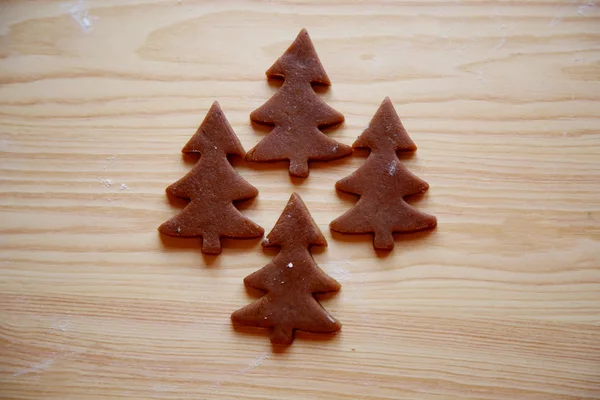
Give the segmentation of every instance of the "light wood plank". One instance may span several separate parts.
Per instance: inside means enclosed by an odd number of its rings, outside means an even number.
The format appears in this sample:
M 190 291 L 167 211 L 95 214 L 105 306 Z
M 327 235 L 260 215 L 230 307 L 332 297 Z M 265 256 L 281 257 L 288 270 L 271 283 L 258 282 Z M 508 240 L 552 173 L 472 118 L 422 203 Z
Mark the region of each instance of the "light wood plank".
M 600 4 L 584 1 L 294 1 L 39 1 L 21 0 L 0 3 L 0 249 L 0 397 L 8 399 L 424 399 L 600 399 Z M 247 115 L 275 93 L 263 74 L 303 27 L 307 27 L 334 86 L 322 98 L 346 116 L 346 123 L 329 134 L 348 145 L 359 135 L 385 96 L 390 96 L 419 151 L 404 163 L 432 187 L 415 205 L 439 218 L 435 233 L 397 237 L 397 247 L 388 257 L 373 252 L 369 237 L 332 236 L 327 224 L 354 204 L 355 198 L 335 193 L 333 184 L 363 164 L 364 154 L 329 163 L 312 164 L 310 177 L 303 183 L 290 180 L 284 165 L 248 165 L 236 159 L 235 168 L 261 192 L 257 199 L 241 206 L 245 214 L 270 231 L 293 190 L 300 193 L 329 241 L 329 248 L 314 251 L 319 266 L 343 284 L 342 292 L 321 301 L 345 326 L 331 341 L 303 333 L 286 352 L 273 352 L 264 331 L 235 332 L 229 323 L 230 312 L 250 302 L 241 278 L 267 263 L 273 254 L 261 252 L 259 241 L 226 241 L 221 257 L 202 257 L 197 241 L 180 246 L 164 245 L 155 228 L 178 210 L 167 202 L 163 189 L 191 168 L 178 154 L 214 100 L 218 100 L 247 150 L 264 134 L 253 130 Z

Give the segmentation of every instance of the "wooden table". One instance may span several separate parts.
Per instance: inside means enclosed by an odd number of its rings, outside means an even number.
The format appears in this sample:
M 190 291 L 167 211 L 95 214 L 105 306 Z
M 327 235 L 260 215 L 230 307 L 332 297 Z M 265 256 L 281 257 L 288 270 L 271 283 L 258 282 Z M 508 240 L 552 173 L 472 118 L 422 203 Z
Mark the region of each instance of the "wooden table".
M 0 5 L 0 137 L 1 163 L 0 398 L 5 399 L 475 399 L 600 399 L 600 4 L 577 1 L 494 2 L 490 1 L 340 1 L 336 2 L 204 1 L 14 1 Z M 360 134 L 384 97 L 389 95 L 419 151 L 404 163 L 432 188 L 415 206 L 438 217 L 440 227 L 429 235 L 398 236 L 395 250 L 389 255 L 374 253 L 369 237 L 332 237 L 327 224 L 354 204 L 355 198 L 337 195 L 333 183 L 365 163 L 364 155 L 313 165 L 308 180 L 290 181 L 285 165 L 248 165 L 238 159 L 234 167 L 261 192 L 257 199 L 242 206 L 243 213 L 270 231 L 293 190 L 301 194 L 330 244 L 313 252 L 320 267 L 343 284 L 342 292 L 321 301 L 345 326 L 332 340 L 300 333 L 287 351 L 273 351 L 265 332 L 234 332 L 229 313 L 251 302 L 241 279 L 273 258 L 261 250 L 260 241 L 226 241 L 222 256 L 203 257 L 198 240 L 162 242 L 155 228 L 178 211 L 166 198 L 164 189 L 192 167 L 181 159 L 180 150 L 198 126 L 213 100 L 218 100 L 247 151 L 265 134 L 254 130 L 247 115 L 276 92 L 263 74 L 303 27 L 307 27 L 334 86 L 322 98 L 346 116 L 346 124 L 329 135 L 349 145 Z

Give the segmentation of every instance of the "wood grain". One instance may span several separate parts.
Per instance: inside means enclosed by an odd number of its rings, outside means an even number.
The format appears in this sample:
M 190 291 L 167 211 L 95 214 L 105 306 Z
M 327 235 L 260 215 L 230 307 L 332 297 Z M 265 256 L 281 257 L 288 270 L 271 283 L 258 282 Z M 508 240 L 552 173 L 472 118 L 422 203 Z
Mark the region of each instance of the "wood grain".
M 600 4 L 584 1 L 305 1 L 50 1 L 14 0 L 0 4 L 0 140 L 1 162 L 0 399 L 427 399 L 600 399 Z M 277 91 L 264 80 L 264 72 L 304 26 L 308 29 L 334 86 L 322 98 L 346 116 L 345 125 L 329 134 L 348 145 L 363 130 L 384 96 L 390 96 L 419 151 L 404 163 L 432 186 L 427 196 L 415 202 L 419 209 L 437 216 L 440 225 L 434 233 L 397 237 L 396 249 L 389 255 L 373 252 L 369 237 L 332 235 L 327 224 L 353 205 L 357 198 L 336 194 L 333 184 L 363 164 L 364 154 L 331 163 L 314 163 L 307 181 L 290 180 L 285 165 L 249 165 L 235 160 L 236 169 L 261 192 L 257 200 L 242 205 L 243 212 L 269 232 L 293 190 L 300 193 L 329 241 L 329 248 L 314 251 L 319 266 L 344 285 L 340 294 L 322 300 L 326 308 L 345 325 L 332 340 L 301 334 L 287 351 L 273 351 L 263 331 L 233 331 L 228 315 L 250 301 L 241 279 L 268 262 L 273 254 L 261 252 L 259 241 L 227 241 L 220 257 L 202 257 L 198 241 L 160 240 L 155 228 L 178 211 L 165 197 L 164 189 L 191 168 L 178 153 L 215 99 L 219 101 L 247 150 L 265 134 L 252 128 L 247 115 Z

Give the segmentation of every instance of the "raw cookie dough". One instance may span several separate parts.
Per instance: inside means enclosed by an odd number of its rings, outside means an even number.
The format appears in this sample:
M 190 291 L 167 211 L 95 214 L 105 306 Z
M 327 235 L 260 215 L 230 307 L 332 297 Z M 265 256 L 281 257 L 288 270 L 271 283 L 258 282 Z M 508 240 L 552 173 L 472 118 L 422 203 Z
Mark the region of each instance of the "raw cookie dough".
M 370 124 L 353 145 L 354 148 L 369 148 L 371 152 L 365 164 L 349 176 L 336 182 L 336 188 L 341 191 L 361 195 L 360 199 L 355 206 L 330 224 L 332 230 L 342 233 L 374 233 L 374 249 L 391 250 L 394 246 L 393 232 L 408 233 L 432 228 L 437 225 L 436 217 L 419 211 L 406 203 L 402 197 L 423 193 L 429 188 L 428 184 L 408 171 L 398 159 L 396 151 L 415 151 L 416 147 L 404 128 L 389 98 L 386 97 L 372 119 Z
M 234 324 L 270 328 L 270 339 L 273 344 L 288 345 L 292 343 L 295 329 L 318 333 L 331 333 L 341 329 L 341 324 L 328 313 L 314 297 L 314 293 L 334 292 L 340 289 L 340 284 L 321 270 L 312 257 L 309 248 L 314 245 L 326 246 L 327 243 L 299 195 L 294 193 L 273 229 L 263 243 L 265 247 L 280 247 L 280 251 L 269 264 L 244 279 L 245 285 L 266 292 L 264 296 L 247 306 L 234 312 L 231 317 Z
M 329 106 L 315 93 L 312 84 L 331 86 L 330 81 L 317 55 L 307 31 L 303 29 L 289 48 L 266 73 L 268 78 L 284 78 L 283 84 L 276 94 L 266 103 L 251 113 L 250 117 L 253 122 L 274 126 L 273 130 L 254 148 L 247 153 L 246 159 L 250 161 L 266 162 L 271 161 L 290 161 L 289 170 L 290 176 L 307 177 L 309 173 L 308 161 L 313 160 L 325 161 L 340 158 L 351 154 L 352 148 L 329 138 L 318 129 L 339 124 L 344 121 L 343 115 Z
M 181 237 L 202 237 L 202 252 L 206 254 L 221 254 L 220 237 L 239 238 L 254 238 L 263 236 L 264 229 L 243 216 L 231 202 L 252 198 L 258 195 L 258 190 L 237 174 L 227 159 L 227 155 L 236 155 L 243 157 L 245 152 L 218 103 L 214 102 L 204 120 L 196 132 L 183 149 L 182 153 L 200 153 L 201 157 L 194 167 L 183 178 L 169 186 L 166 190 L 169 195 L 179 198 L 191 200 L 189 204 L 177 215 L 161 225 L 159 230 L 162 234 Z

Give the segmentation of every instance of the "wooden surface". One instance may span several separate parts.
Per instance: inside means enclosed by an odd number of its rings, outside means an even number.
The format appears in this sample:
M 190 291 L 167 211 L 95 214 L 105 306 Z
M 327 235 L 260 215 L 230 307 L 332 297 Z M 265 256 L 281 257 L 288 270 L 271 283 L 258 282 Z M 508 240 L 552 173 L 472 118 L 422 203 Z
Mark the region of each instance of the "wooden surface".
M 599 399 L 600 395 L 600 6 L 586 1 L 416 1 L 264 2 L 204 1 L 15 1 L 0 4 L 0 142 L 1 160 L 0 399 L 278 399 Z M 333 184 L 363 164 L 364 154 L 336 162 L 313 164 L 307 181 L 290 181 L 285 165 L 246 165 L 237 159 L 235 168 L 261 191 L 259 197 L 240 208 L 269 232 L 292 191 L 299 191 L 330 244 L 313 252 L 320 267 L 343 284 L 341 292 L 322 303 L 345 326 L 332 340 L 301 334 L 287 351 L 273 351 L 264 332 L 233 331 L 229 313 L 251 301 L 242 284 L 243 277 L 267 263 L 273 255 L 263 253 L 257 241 L 227 241 L 221 257 L 202 257 L 198 241 L 161 241 L 155 228 L 179 210 L 168 202 L 163 189 L 191 168 L 179 154 L 214 100 L 219 101 L 247 151 L 263 137 L 249 123 L 248 114 L 278 90 L 268 85 L 263 74 L 303 27 L 307 27 L 334 86 L 322 97 L 348 120 L 330 136 L 349 145 L 359 135 L 384 97 L 390 96 L 419 150 L 405 165 L 431 185 L 430 193 L 415 205 L 439 218 L 435 233 L 397 238 L 396 249 L 387 256 L 373 252 L 369 237 L 332 237 L 327 224 L 354 204 L 355 198 L 336 194 Z

